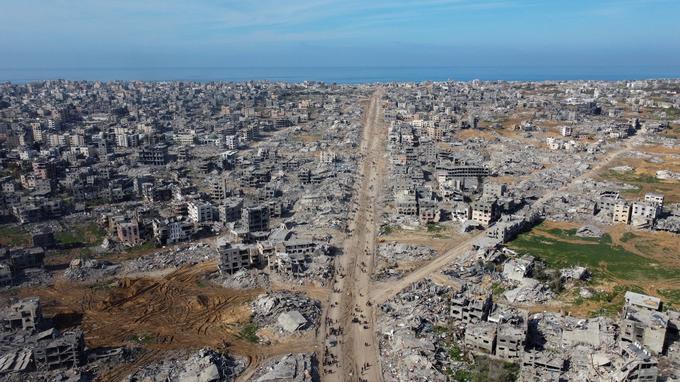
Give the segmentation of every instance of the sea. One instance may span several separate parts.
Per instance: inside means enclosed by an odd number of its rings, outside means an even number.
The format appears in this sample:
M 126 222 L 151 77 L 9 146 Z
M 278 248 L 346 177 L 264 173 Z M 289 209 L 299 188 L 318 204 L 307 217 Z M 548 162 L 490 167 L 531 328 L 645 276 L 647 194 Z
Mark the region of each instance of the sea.
M 470 81 L 476 79 L 486 81 L 551 81 L 574 80 L 604 80 L 608 81 L 671 78 L 680 78 L 680 66 L 628 66 L 435 66 L 401 67 L 397 66 L 383 67 L 183 67 L 71 68 L 0 68 L 0 82 L 23 83 L 56 79 L 100 81 L 189 81 L 202 82 L 225 81 L 231 82 L 254 81 L 289 82 L 318 81 L 329 83 L 380 83 L 403 82 L 444 81 Z

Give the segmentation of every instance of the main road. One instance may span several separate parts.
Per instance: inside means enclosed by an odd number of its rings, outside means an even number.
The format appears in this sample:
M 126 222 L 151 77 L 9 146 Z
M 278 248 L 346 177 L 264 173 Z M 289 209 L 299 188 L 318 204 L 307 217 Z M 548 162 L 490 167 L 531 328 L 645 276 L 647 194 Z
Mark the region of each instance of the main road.
M 358 172 L 358 179 L 355 183 L 354 197 L 352 207 L 354 215 L 348 227 L 349 233 L 343 245 L 343 255 L 339 259 L 326 318 L 326 350 L 322 370 L 326 381 L 382 381 L 382 376 L 378 354 L 378 342 L 376 337 L 374 304 L 369 303 L 370 279 L 374 264 L 382 202 L 383 188 L 387 165 L 386 152 L 387 134 L 382 107 L 383 89 L 378 87 L 371 97 L 367 106 L 359 151 Z M 337 340 L 336 346 L 330 343 Z

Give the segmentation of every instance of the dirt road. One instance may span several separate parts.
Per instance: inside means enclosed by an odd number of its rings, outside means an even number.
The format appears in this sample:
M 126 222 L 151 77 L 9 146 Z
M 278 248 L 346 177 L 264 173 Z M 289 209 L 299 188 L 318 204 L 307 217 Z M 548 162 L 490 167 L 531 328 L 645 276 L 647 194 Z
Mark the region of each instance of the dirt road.
M 472 243 L 479 237 L 485 233 L 483 232 L 467 238 L 448 251 L 444 254 L 433 259 L 428 263 L 414 271 L 408 274 L 400 279 L 389 282 L 377 283 L 371 288 L 371 300 L 376 304 L 382 304 L 410 285 L 418 281 L 438 273 L 444 267 L 450 263 L 455 259 L 463 255 L 466 251 L 470 249 Z
M 381 216 L 381 199 L 384 178 L 387 166 L 386 153 L 387 130 L 384 125 L 381 100 L 383 95 L 383 91 L 380 87 L 372 96 L 367 108 L 360 149 L 359 172 L 359 179 L 355 186 L 354 217 L 349 226 L 350 233 L 344 244 L 344 252 L 337 270 L 327 316 L 326 335 L 327 342 L 338 339 L 337 345 L 327 347 L 322 368 L 325 381 L 381 381 L 382 377 L 378 354 L 378 343 L 376 338 L 374 306 L 369 306 L 370 275 L 373 269 L 374 255 L 376 251 L 378 227 L 377 219 Z

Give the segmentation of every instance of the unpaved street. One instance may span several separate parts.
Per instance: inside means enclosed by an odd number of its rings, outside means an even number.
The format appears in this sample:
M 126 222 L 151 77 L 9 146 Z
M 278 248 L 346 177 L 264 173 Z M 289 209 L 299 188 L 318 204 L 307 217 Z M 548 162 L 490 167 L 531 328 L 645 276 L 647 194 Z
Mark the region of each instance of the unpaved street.
M 378 381 L 382 379 L 380 369 L 375 328 L 375 305 L 369 307 L 370 275 L 372 271 L 377 242 L 378 224 L 377 220 L 381 213 L 381 197 L 386 168 L 385 150 L 387 130 L 384 126 L 381 101 L 384 90 L 378 88 L 368 103 L 360 150 L 359 171 L 359 181 L 355 184 L 354 217 L 349 227 L 350 233 L 344 245 L 344 252 L 337 270 L 327 318 L 326 335 L 327 340 L 339 339 L 337 346 L 329 346 L 325 361 L 332 360 L 331 364 L 323 365 L 325 380 L 332 381 Z

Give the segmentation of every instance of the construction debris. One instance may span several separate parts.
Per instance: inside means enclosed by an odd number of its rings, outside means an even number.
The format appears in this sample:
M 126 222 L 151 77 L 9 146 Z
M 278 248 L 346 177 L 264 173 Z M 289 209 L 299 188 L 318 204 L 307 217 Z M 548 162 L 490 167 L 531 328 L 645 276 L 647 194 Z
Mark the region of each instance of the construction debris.
M 209 348 L 204 348 L 192 354 L 181 352 L 167 356 L 163 361 L 144 366 L 133 374 L 127 377 L 127 381 L 152 382 L 231 382 L 245 369 L 247 359 L 237 358 L 217 352 Z
M 267 294 L 262 294 L 251 304 L 253 315 L 252 320 L 261 327 L 270 326 L 276 326 L 287 333 L 314 328 L 319 324 L 321 313 L 321 307 L 319 301 L 308 298 L 303 293 L 281 292 L 274 292 Z
M 314 353 L 296 353 L 294 354 L 288 354 L 280 358 L 267 361 L 264 365 L 259 368 L 251 380 L 254 382 L 316 382 L 321 381 L 318 372 L 318 363 Z

